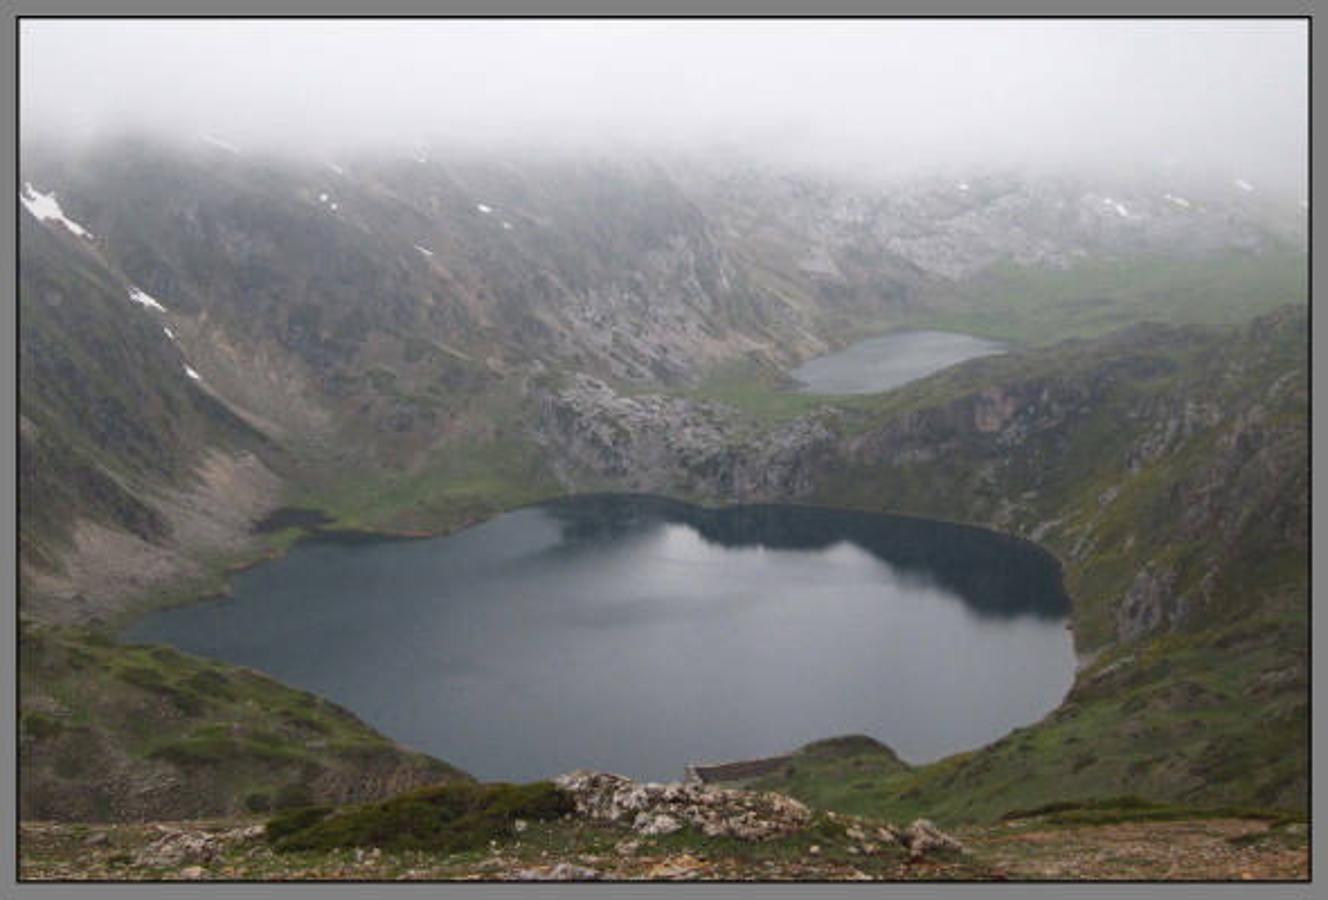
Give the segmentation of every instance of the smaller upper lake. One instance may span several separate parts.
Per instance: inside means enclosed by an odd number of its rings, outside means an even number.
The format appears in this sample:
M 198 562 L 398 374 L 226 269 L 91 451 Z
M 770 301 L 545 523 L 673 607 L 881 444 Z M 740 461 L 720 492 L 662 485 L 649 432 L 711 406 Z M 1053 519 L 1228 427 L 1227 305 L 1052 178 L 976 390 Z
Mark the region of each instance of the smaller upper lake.
M 1004 344 L 963 334 L 934 331 L 903 331 L 859 342 L 839 352 L 810 360 L 790 373 L 803 385 L 802 392 L 814 394 L 866 394 L 889 390 L 972 358 L 1002 353 L 1007 348 Z

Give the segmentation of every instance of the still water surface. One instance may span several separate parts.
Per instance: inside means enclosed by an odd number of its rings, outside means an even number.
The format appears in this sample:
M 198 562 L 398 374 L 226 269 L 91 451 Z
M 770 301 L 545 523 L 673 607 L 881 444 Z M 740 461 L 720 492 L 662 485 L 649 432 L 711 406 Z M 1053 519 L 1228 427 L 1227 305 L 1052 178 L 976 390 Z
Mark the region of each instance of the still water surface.
M 680 777 L 685 763 L 770 755 L 831 735 L 867 732 L 915 763 L 985 743 L 1050 711 L 1070 686 L 1074 664 L 1064 596 L 1054 561 L 1034 546 L 975 529 L 913 519 L 793 506 L 739 507 L 714 511 L 650 497 L 604 495 L 573 498 L 519 510 L 446 538 L 355 543 L 326 539 L 299 544 L 285 557 L 238 575 L 233 598 L 154 613 L 129 628 L 124 640 L 163 643 L 255 668 L 331 698 L 393 738 L 488 779 L 526 780 L 588 766 L 661 781 Z
M 803 384 L 802 392 L 814 394 L 860 394 L 886 391 L 972 358 L 1005 352 L 1005 344 L 963 334 L 937 331 L 903 331 L 859 342 L 841 351 L 810 360 L 792 372 L 793 377 Z

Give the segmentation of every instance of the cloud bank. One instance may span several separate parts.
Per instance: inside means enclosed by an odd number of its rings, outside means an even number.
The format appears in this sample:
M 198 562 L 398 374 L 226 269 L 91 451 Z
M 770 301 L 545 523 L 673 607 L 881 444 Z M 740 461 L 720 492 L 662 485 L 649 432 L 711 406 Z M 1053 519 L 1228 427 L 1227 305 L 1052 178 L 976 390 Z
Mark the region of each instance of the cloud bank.
M 124 129 L 216 137 L 237 147 L 326 152 L 329 148 L 398 147 L 427 142 L 603 148 L 748 152 L 872 173 L 1006 166 L 1182 167 L 1298 187 L 1307 177 L 1308 26 L 1299 20 L 889 20 L 848 21 L 404 20 L 26 20 L 20 27 L 21 136 L 81 140 Z

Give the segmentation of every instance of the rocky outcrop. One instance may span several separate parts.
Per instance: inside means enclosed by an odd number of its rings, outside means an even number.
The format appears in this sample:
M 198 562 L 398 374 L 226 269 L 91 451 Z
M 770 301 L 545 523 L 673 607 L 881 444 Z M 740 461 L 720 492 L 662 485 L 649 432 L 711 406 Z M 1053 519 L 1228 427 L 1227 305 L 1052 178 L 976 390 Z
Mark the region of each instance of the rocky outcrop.
M 668 835 L 690 826 L 708 837 L 732 837 L 740 840 L 761 841 L 797 834 L 813 824 L 813 814 L 805 805 L 782 794 L 719 788 L 698 783 L 638 783 L 619 775 L 580 769 L 555 779 L 555 783 L 573 796 L 577 815 L 596 821 L 625 825 L 644 837 Z M 963 844 L 925 819 L 918 819 L 903 829 L 888 825 L 869 826 L 861 820 L 829 812 L 828 818 L 852 845 L 852 854 L 875 854 L 883 845 L 904 848 L 914 860 L 940 853 L 963 853 Z M 639 840 L 620 842 L 619 852 L 627 856 L 637 851 Z M 812 844 L 807 850 L 813 857 L 820 854 L 820 845 Z M 529 877 L 558 877 L 549 872 L 540 872 Z
M 1179 622 L 1183 608 L 1178 603 L 1175 595 L 1176 577 L 1174 570 L 1165 569 L 1160 571 L 1146 569 L 1138 573 L 1129 589 L 1116 608 L 1116 639 L 1123 643 L 1134 641 L 1145 635 L 1162 630 Z
M 160 835 L 135 856 L 135 865 L 152 868 L 172 868 L 188 864 L 208 864 L 235 845 L 255 841 L 264 835 L 265 827 L 261 824 L 216 831 L 188 830 L 174 830 L 164 825 L 156 826 Z
M 618 775 L 587 770 L 579 770 L 556 778 L 555 783 L 574 797 L 577 813 L 590 819 L 629 825 L 636 832 L 646 836 L 668 834 L 690 825 L 710 837 L 726 836 L 746 840 L 764 840 L 792 833 L 806 827 L 812 819 L 811 811 L 799 802 L 779 794 L 733 790 L 694 784 L 671 783 L 667 784 L 639 783 Z
M 719 403 L 655 394 L 627 396 L 585 373 L 576 373 L 562 389 L 541 396 L 534 437 L 550 449 L 563 483 L 574 487 L 588 479 L 636 492 L 675 493 L 732 501 L 799 497 L 812 489 L 816 472 L 833 451 L 834 434 L 823 418 L 803 418 L 763 431 L 733 408 Z

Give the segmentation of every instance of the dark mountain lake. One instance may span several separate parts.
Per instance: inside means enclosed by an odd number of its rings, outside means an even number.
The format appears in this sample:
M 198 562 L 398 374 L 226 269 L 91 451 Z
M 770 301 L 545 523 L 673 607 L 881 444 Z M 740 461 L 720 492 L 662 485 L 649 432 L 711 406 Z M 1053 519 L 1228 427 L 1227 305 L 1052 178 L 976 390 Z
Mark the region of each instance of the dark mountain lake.
M 233 598 L 151 613 L 123 633 L 124 641 L 161 643 L 248 666 L 335 700 L 401 743 L 447 760 L 484 779 L 528 780 L 588 766 L 661 781 L 681 777 L 685 763 L 772 755 L 833 734 L 870 733 L 913 763 L 981 745 L 1046 714 L 1071 686 L 1074 658 L 1058 567 L 1040 548 L 987 531 L 923 520 L 795 506 L 755 506 L 708 510 L 657 498 L 602 495 L 565 499 L 508 513 L 446 538 L 368 542 L 321 539 L 298 544 L 287 556 L 237 575 Z
M 802 392 L 814 394 L 860 394 L 886 391 L 972 358 L 1005 352 L 1004 344 L 963 334 L 934 331 L 903 331 L 859 342 L 839 352 L 812 359 L 792 371 L 792 376 L 803 384 Z

